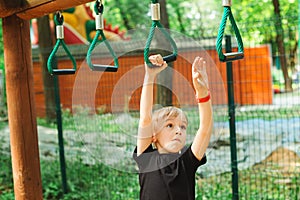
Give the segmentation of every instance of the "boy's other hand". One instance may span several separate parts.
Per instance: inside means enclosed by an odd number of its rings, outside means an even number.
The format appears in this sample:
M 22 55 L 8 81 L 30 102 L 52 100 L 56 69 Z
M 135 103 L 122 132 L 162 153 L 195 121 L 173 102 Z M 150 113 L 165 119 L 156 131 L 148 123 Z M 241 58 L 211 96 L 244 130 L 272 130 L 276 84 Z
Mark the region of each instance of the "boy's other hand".
M 196 96 L 199 98 L 207 96 L 209 86 L 208 81 L 208 79 L 206 71 L 206 63 L 203 58 L 197 57 L 196 57 L 192 66 L 192 72 L 193 84 L 196 91 Z

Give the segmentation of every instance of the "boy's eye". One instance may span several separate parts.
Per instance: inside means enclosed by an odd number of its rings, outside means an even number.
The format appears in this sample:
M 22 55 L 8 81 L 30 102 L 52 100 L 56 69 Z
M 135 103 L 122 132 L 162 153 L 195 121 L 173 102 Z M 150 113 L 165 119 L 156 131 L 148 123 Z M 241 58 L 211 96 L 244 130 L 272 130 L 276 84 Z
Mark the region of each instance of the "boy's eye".
M 169 128 L 172 128 L 173 126 L 173 124 L 167 124 L 168 129 Z
M 186 130 L 186 126 L 184 124 L 183 126 L 182 124 L 181 129 Z

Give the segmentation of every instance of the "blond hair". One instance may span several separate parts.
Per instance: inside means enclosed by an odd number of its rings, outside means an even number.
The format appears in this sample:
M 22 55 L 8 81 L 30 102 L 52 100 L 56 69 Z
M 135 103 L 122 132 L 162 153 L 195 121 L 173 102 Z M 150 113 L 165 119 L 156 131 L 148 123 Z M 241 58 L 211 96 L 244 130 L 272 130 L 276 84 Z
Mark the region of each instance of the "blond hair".
M 186 114 L 179 108 L 172 106 L 167 106 L 169 107 L 164 107 L 160 109 L 154 111 L 152 117 L 154 132 L 157 133 L 159 132 L 162 127 L 162 124 L 166 121 L 170 119 L 173 119 L 179 116 L 181 116 L 183 121 L 185 121 L 186 124 L 188 124 L 188 120 Z

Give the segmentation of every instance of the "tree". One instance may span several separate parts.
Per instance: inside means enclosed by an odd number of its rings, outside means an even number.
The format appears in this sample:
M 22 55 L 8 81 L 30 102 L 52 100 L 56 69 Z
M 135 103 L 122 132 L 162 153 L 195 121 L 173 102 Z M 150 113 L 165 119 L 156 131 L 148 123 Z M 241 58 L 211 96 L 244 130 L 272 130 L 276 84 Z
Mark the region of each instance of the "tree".
M 297 42 L 298 11 L 297 0 L 255 1 L 257 0 L 232 0 L 232 5 L 231 7 L 241 33 L 245 46 L 253 46 L 261 44 L 271 44 L 272 50 L 272 55 L 279 55 L 281 59 L 281 65 L 285 80 L 286 91 L 291 89 L 291 80 L 287 73 L 289 68 L 293 68 L 296 62 L 296 53 L 298 41 Z M 168 0 L 166 3 L 166 10 L 162 10 L 162 14 L 168 13 L 169 29 L 179 31 L 187 36 L 196 38 L 211 37 L 216 37 L 223 10 L 222 1 L 214 1 L 206 0 L 202 1 L 194 0 Z M 150 0 L 146 1 L 132 0 L 108 0 L 107 3 L 109 11 L 104 17 L 112 24 L 119 24 L 126 29 L 133 28 L 147 27 L 150 24 L 149 9 Z M 230 28 L 225 28 L 225 34 L 234 34 Z M 273 8 L 280 5 L 277 11 Z M 162 0 L 161 5 L 165 3 Z M 278 17 L 278 10 L 280 14 Z
M 0 69 L 3 69 L 4 65 L 4 58 L 3 60 L 4 54 L 3 40 L 2 33 L 2 28 L 0 28 Z M 0 19 L 0 27 L 2 27 L 2 19 Z
M 108 22 L 109 23 L 115 25 L 119 25 L 121 29 L 125 29 L 128 30 L 139 28 L 149 24 L 150 19 L 147 14 L 149 11 L 149 2 L 145 1 L 135 0 L 107 0 L 104 5 L 105 7 L 105 13 L 104 17 Z
M 208 0 L 204 1 L 192 0 L 186 1 L 168 0 L 168 11 L 170 22 L 170 29 L 179 31 L 187 36 L 197 38 L 202 37 L 210 37 L 217 34 L 218 26 L 221 18 L 222 12 L 221 13 L 222 6 L 222 2 L 216 1 L 210 1 Z
M 158 82 L 157 88 L 156 103 L 161 105 L 164 106 L 168 106 L 172 105 L 172 92 L 173 72 L 173 63 L 169 63 L 169 68 L 168 68 L 160 73 L 157 78 Z M 166 0 L 159 0 L 161 11 L 161 23 L 164 27 L 165 28 L 169 30 L 170 28 L 169 20 L 167 11 L 167 7 Z M 161 37 L 157 37 L 157 39 L 160 41 L 158 43 L 162 45 L 164 50 L 160 52 L 163 56 L 170 54 L 171 52 L 164 49 L 170 49 L 170 44 L 163 39 L 163 40 L 159 40 Z
M 285 83 L 285 87 L 286 91 L 292 91 L 292 82 L 290 77 L 289 76 L 287 66 L 286 56 L 283 38 L 284 38 L 284 31 L 282 25 L 279 0 L 272 0 L 274 8 L 275 19 L 276 33 L 276 39 L 278 47 L 279 54 L 281 55 L 280 58 L 280 63 L 281 67 L 284 77 Z
M 272 0 L 272 4 L 270 1 L 257 1 L 253 0 L 241 1 L 234 0 L 232 7 L 243 38 L 247 42 L 245 46 L 251 46 L 261 44 L 271 44 L 273 55 L 279 55 L 280 60 L 280 64 L 285 81 L 285 89 L 289 92 L 292 88 L 292 82 L 288 74 L 288 68 L 293 66 L 296 61 L 295 52 L 295 46 L 297 46 L 297 39 L 296 35 L 297 31 L 298 14 L 298 7 L 295 0 Z M 287 62 L 288 55 L 290 62 Z M 290 52 L 289 56 L 286 52 Z
M 56 119 L 55 103 L 54 84 L 53 76 L 52 76 L 48 73 L 47 66 L 47 61 L 52 49 L 53 45 L 53 40 L 50 28 L 49 21 L 49 16 L 44 16 L 37 19 L 38 26 L 38 30 L 39 46 L 40 52 L 39 56 L 42 69 L 43 82 L 44 86 L 45 101 L 46 109 L 46 118 L 48 122 L 50 122 Z
M 114 6 L 116 6 L 119 10 L 121 16 L 122 22 L 122 23 L 125 27 L 128 31 L 129 30 L 133 29 L 133 25 L 132 27 L 130 20 L 130 15 L 128 15 L 129 13 L 128 14 L 127 9 L 124 9 L 124 7 L 121 1 L 119 0 L 115 0 L 115 2 Z

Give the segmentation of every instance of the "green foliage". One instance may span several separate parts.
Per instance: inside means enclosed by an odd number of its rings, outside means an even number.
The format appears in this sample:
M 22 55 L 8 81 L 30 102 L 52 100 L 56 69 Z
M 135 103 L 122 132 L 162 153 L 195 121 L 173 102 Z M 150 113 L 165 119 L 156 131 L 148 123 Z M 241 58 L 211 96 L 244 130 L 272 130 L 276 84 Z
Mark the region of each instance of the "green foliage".
M 203 1 L 191 0 L 187 1 L 181 0 L 177 1 L 173 0 L 166 0 L 167 6 L 168 17 L 170 24 L 170 28 L 173 30 L 179 31 L 189 36 L 199 37 L 200 36 L 209 36 L 212 34 L 212 30 L 216 32 L 219 21 L 221 18 L 221 11 L 222 7 L 219 3 L 208 1 Z M 128 30 L 142 28 L 151 27 L 150 5 L 151 1 L 129 0 L 105 0 L 105 6 L 104 17 L 108 23 L 114 26 L 118 25 L 122 29 Z
M 2 87 L 0 93 L 0 119 L 1 117 L 5 117 L 7 116 L 6 107 L 6 95 L 5 78 L 4 61 L 4 48 L 3 41 L 2 24 L 2 19 L 0 19 L 0 75 L 1 73 L 0 79 Z
M 139 190 L 137 173 L 128 173 L 116 170 L 99 162 L 92 165 L 84 163 L 75 155 L 72 160 L 67 160 L 67 176 L 69 193 L 63 195 L 61 183 L 60 165 L 58 160 L 47 160 L 41 157 L 41 170 L 44 199 L 54 200 L 58 199 L 67 200 L 112 199 L 110 200 L 125 199 L 138 199 Z M 242 200 L 244 197 L 251 200 L 258 199 L 276 199 L 280 200 L 293 199 L 298 199 L 300 180 L 296 173 L 285 174 L 280 172 L 275 165 L 271 169 L 262 164 L 263 170 L 256 166 L 249 169 L 239 171 L 239 189 Z M 197 177 L 196 199 L 232 199 L 231 182 L 231 172 L 222 174 L 206 178 Z M 0 150 L 0 161 L 1 165 L 0 178 L 0 192 L 1 200 L 14 200 L 11 161 L 8 153 L 4 153 Z M 299 111 L 299 107 L 272 110 L 263 110 L 255 109 L 236 113 L 237 119 L 250 118 L 248 117 L 270 119 L 274 117 L 281 118 L 298 116 Z M 97 116 L 102 125 L 106 124 L 108 134 L 110 129 L 109 125 L 115 127 L 110 122 L 114 116 L 101 114 Z M 65 111 L 63 115 L 65 126 L 70 128 L 74 127 L 74 120 L 69 111 Z M 188 117 L 196 119 L 195 112 L 187 110 Z M 290 184 L 285 184 L 280 182 L 283 178 L 292 180 Z M 88 113 L 85 109 L 81 109 L 80 114 L 89 117 Z M 199 120 L 190 120 L 191 126 L 195 127 L 192 123 L 197 124 Z M 95 121 L 90 121 L 87 126 L 92 126 Z M 268 173 L 271 171 L 276 171 L 276 175 Z M 0 148 L 3 142 L 0 137 Z M 82 121 L 82 126 L 87 122 Z M 87 130 L 82 127 L 82 131 Z
M 138 184 L 137 175 L 118 171 L 110 168 L 100 163 L 93 165 L 89 165 L 76 161 L 67 163 L 68 193 L 63 195 L 61 187 L 60 168 L 58 161 L 49 161 L 43 160 L 41 163 L 41 169 L 43 181 L 43 190 L 44 198 L 50 200 L 62 199 L 63 200 L 75 200 L 104 199 L 109 199 L 113 200 L 122 199 L 137 199 L 138 191 Z
M 0 121 L 0 130 L 4 128 L 6 125 L 7 127 L 7 122 L 5 121 Z M 0 139 L 0 145 L 1 143 L 1 137 Z
M 2 25 L 2 21 L 0 18 L 0 70 L 4 68 L 4 56 L 3 51 L 4 53 L 3 40 Z
M 63 194 L 61 186 L 60 168 L 58 160 L 41 160 L 41 167 L 43 193 L 44 199 L 51 200 L 78 200 L 101 199 L 120 200 L 118 199 L 134 200 L 138 199 L 139 190 L 137 174 L 121 172 L 106 166 L 100 163 L 93 165 L 88 165 L 78 161 L 71 162 L 67 162 L 68 194 Z M 275 199 L 279 200 L 296 199 L 298 194 L 300 181 L 296 174 L 289 174 L 294 177 L 291 179 L 293 183 L 288 185 L 277 181 L 287 177 L 283 174 L 273 175 L 267 173 L 269 171 L 253 168 L 239 171 L 239 185 L 240 197 L 252 200 L 259 199 Z M 207 178 L 197 178 L 196 199 L 232 199 L 231 188 L 231 172 L 218 175 Z M 0 192 L 1 200 L 14 200 L 11 166 L 11 161 L 8 155 L 0 154 L 0 159 L 2 168 L 0 172 Z
M 73 115 L 69 109 L 62 109 L 62 121 L 64 130 L 75 130 L 82 133 L 89 132 L 100 132 L 119 133 L 126 124 L 121 124 L 116 122 L 117 113 L 116 115 L 109 113 L 105 114 L 101 114 L 101 111 L 99 112 L 100 114 L 91 114 L 90 109 L 82 108 L 83 107 L 73 108 Z M 50 128 L 56 129 L 57 127 L 56 122 L 50 123 L 44 118 L 38 118 L 37 121 L 38 125 L 43 126 Z M 138 129 L 138 118 L 134 117 L 134 119 L 130 125 L 131 133 Z M 130 113 L 131 116 L 137 113 Z M 1 123 L 0 126 L 1 128 Z
M 50 128 L 56 128 L 56 125 L 53 121 L 53 123 L 49 123 L 46 118 L 37 118 L 37 123 L 38 125 Z
M 220 2 L 214 1 L 200 1 L 196 0 L 182 1 L 168 0 L 167 10 L 169 17 L 170 25 L 172 30 L 176 30 L 189 36 L 198 38 L 201 37 L 208 37 L 213 35 L 217 35 L 218 27 L 220 19 L 221 21 L 222 10 L 222 6 Z
M 1 165 L 0 176 L 0 194 L 1 200 L 7 200 L 14 199 L 13 190 L 13 184 L 12 173 L 11 160 L 8 154 L 4 154 L 4 153 L 0 151 L 0 161 Z M 0 144 L 1 146 L 3 142 L 1 138 L 0 139 Z
M 145 1 L 135 0 L 108 0 L 104 2 L 105 9 L 103 15 L 106 20 L 108 24 L 113 24 L 113 26 L 118 26 L 123 30 L 129 30 L 141 27 L 150 26 L 151 24 L 150 17 L 147 15 L 149 11 L 149 2 Z
M 222 1 L 207 1 L 190 0 L 186 1 L 182 0 L 166 0 L 169 24 L 171 29 L 182 33 L 192 37 L 207 37 L 217 35 L 219 25 L 223 12 Z M 271 1 L 261 1 L 249 0 L 245 1 L 233 0 L 231 8 L 245 42 L 246 46 L 269 43 L 275 44 L 276 34 L 274 8 Z M 150 6 L 151 1 L 127 0 L 109 0 L 105 2 L 106 10 L 105 17 L 110 24 L 117 25 L 124 29 L 132 29 L 144 27 L 150 27 L 151 23 L 150 14 Z M 287 48 L 294 46 L 296 43 L 296 35 L 298 19 L 298 1 L 294 0 L 280 0 L 280 5 L 283 27 L 284 31 L 286 35 L 285 42 Z M 227 33 L 233 33 L 230 28 L 226 28 Z
M 63 194 L 62 190 L 60 172 L 60 166 L 58 161 L 54 160 L 41 160 L 41 173 L 44 199 L 51 200 L 55 200 L 59 199 L 64 200 L 78 200 L 101 199 L 109 199 L 113 200 L 124 199 L 137 199 L 139 189 L 137 175 L 135 174 L 130 174 L 112 169 L 100 163 L 93 165 L 87 165 L 80 162 L 71 162 L 67 163 L 69 167 L 67 167 L 68 182 L 69 190 L 67 194 Z M 0 172 L 0 200 L 13 200 L 14 196 L 12 176 L 11 161 L 9 156 L 0 152 L 1 171 Z
M 293 118 L 298 116 L 300 111 L 300 106 L 291 106 L 293 107 L 279 108 L 273 108 L 275 109 L 266 108 L 269 110 L 259 108 L 248 110 L 241 111 L 237 109 L 237 112 L 235 113 L 236 119 L 236 121 L 240 121 L 252 119 L 274 120 L 279 119 L 288 119 Z
M 287 175 L 283 173 L 276 173 L 276 177 L 273 173 L 268 173 L 264 165 L 261 169 L 257 169 L 253 168 L 239 171 L 239 194 L 241 199 L 250 199 L 248 200 L 265 199 L 288 200 L 297 199 L 298 196 L 300 179 L 296 176 L 297 173 L 289 174 L 295 178 L 292 178 L 293 184 L 280 183 L 279 180 L 288 179 Z M 196 199 L 232 199 L 231 182 L 231 173 L 224 173 L 222 174 L 203 179 L 199 179 L 197 189 L 197 195 Z M 278 169 L 273 169 L 277 172 L 281 171 Z
M 243 30 L 242 34 L 245 39 L 252 44 L 275 43 L 276 30 L 275 23 L 274 7 L 271 1 L 254 1 L 256 0 L 239 1 L 235 0 L 232 7 L 234 14 L 235 18 L 238 22 L 240 29 Z M 296 32 L 298 13 L 298 8 L 297 1 L 293 0 L 280 0 L 280 10 L 282 19 L 282 23 L 284 31 L 287 35 L 292 35 L 292 38 L 287 38 L 285 42 L 288 44 L 290 42 L 294 43 L 296 39 Z

